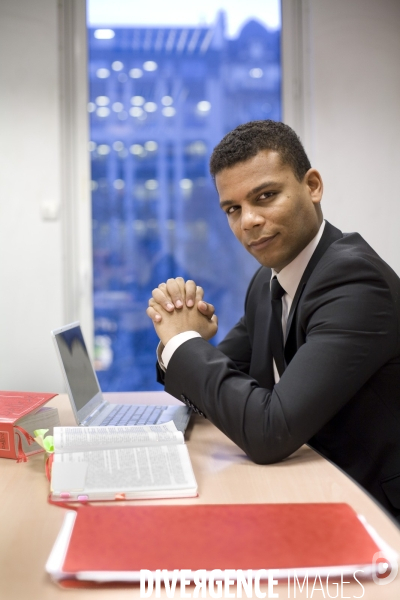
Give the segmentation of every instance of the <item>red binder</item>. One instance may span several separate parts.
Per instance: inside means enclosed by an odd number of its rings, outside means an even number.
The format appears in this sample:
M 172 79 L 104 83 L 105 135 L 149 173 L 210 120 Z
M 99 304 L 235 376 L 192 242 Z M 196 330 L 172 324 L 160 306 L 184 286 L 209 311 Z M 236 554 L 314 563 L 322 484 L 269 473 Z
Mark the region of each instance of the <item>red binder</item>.
M 343 504 L 270 504 L 220 505 L 81 507 L 74 513 L 67 514 L 70 525 L 62 531 L 46 567 L 55 579 L 81 579 L 105 581 L 138 581 L 140 569 L 170 571 L 186 569 L 190 571 L 224 569 L 258 570 L 263 569 L 303 569 L 324 570 L 334 568 L 338 574 L 344 566 L 350 573 L 355 565 L 372 565 L 374 555 L 380 549 L 350 506 Z

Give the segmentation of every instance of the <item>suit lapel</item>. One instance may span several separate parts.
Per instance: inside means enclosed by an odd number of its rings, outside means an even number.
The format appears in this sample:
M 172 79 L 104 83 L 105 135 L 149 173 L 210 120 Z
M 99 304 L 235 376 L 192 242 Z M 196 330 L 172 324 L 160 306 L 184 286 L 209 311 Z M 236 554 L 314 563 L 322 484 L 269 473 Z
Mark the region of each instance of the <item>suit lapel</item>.
M 291 354 L 290 348 L 292 345 L 289 340 L 291 329 L 299 300 L 303 292 L 307 282 L 311 274 L 321 258 L 332 243 L 343 237 L 343 235 L 341 231 L 333 226 L 326 220 L 324 231 L 316 249 L 313 254 L 304 272 L 297 289 L 290 311 L 287 324 L 285 346 L 285 356 L 287 350 Z M 289 356 L 287 361 L 288 363 L 293 356 Z M 286 345 L 288 345 L 288 349 L 286 349 Z

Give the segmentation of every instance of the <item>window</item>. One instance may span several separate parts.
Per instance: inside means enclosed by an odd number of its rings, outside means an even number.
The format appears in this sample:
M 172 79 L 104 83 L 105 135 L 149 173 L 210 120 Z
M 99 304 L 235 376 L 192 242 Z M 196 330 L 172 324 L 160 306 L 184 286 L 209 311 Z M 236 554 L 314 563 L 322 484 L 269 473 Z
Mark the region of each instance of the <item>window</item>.
M 219 330 L 214 343 L 218 342 L 242 315 L 245 290 L 258 264 L 235 240 L 219 207 L 217 194 L 208 172 L 208 161 L 213 148 L 228 131 L 245 121 L 268 118 L 277 120 L 281 118 L 279 1 L 249 1 L 226 11 L 211 8 L 204 1 L 204 14 L 199 24 L 198 10 L 177 0 L 167 3 L 152 3 L 149 10 L 132 2 L 89 0 L 88 20 L 91 138 L 89 149 L 91 154 L 95 336 L 95 365 L 103 391 L 146 390 L 157 389 L 154 367 L 158 339 L 145 312 L 152 289 L 170 277 L 192 278 L 205 289 L 205 299 L 214 304 L 219 318 Z M 134 4 L 135 16 L 130 17 Z

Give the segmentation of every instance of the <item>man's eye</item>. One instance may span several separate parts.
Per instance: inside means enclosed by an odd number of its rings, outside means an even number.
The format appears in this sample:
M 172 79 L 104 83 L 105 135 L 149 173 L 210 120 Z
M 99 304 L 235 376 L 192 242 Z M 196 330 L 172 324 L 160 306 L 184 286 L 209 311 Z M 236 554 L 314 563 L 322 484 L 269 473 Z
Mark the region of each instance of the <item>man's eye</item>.
M 226 211 L 226 213 L 228 216 L 233 214 L 237 209 L 237 207 L 236 206 L 233 206 L 229 207 Z
M 259 196 L 259 200 L 263 200 L 268 199 L 276 194 L 274 193 L 276 192 L 264 192 Z

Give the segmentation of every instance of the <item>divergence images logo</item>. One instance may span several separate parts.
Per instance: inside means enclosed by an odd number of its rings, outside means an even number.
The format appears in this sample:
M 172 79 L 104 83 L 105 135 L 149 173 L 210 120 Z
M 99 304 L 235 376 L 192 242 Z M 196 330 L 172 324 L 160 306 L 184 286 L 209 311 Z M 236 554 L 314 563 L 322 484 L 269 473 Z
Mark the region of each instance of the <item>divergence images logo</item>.
M 381 551 L 374 554 L 372 563 L 377 566 L 377 573 L 374 572 L 372 575 L 374 582 L 378 585 L 386 585 L 390 583 L 394 580 L 397 575 L 398 571 L 398 564 L 396 560 L 392 555 L 389 561 L 386 552 Z

